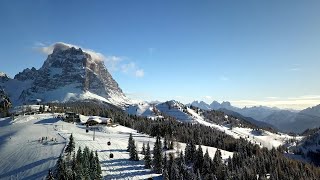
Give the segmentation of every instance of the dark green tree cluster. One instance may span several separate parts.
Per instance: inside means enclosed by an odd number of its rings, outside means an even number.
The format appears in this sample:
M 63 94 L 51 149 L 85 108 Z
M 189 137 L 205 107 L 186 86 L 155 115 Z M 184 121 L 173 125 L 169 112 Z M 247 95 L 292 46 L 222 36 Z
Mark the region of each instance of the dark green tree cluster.
M 137 148 L 135 142 L 135 141 L 132 136 L 132 134 L 131 132 L 129 138 L 128 142 L 127 151 L 129 152 L 130 160 L 139 161 L 139 158 Z
M 309 164 L 290 159 L 283 155 L 282 150 L 278 149 L 269 150 L 265 148 L 261 149 L 258 145 L 254 145 L 242 138 L 236 139 L 224 133 L 210 127 L 198 124 L 182 123 L 178 122 L 175 118 L 169 117 L 164 115 L 165 119 L 153 120 L 133 115 L 128 115 L 119 110 L 110 107 L 103 110 L 109 113 L 108 116 L 112 116 L 117 123 L 154 137 L 167 137 L 168 141 L 172 140 L 187 143 L 185 151 L 185 157 L 181 155 L 177 158 L 170 158 L 167 162 L 162 157 L 162 170 L 158 167 L 154 168 L 155 164 L 154 157 L 152 158 L 145 155 L 145 164 L 147 168 L 153 167 L 155 170 L 164 174 L 164 178 L 171 179 L 181 179 L 182 176 L 185 179 L 233 179 L 238 180 L 245 179 L 252 179 L 256 180 L 258 175 L 259 179 L 266 179 L 269 175 L 271 179 L 281 180 L 298 179 L 318 179 L 320 176 L 320 172 L 319 168 Z M 207 152 L 201 157 L 203 150 L 199 144 L 214 147 L 232 152 L 234 152 L 233 158 L 222 161 L 220 151 L 218 151 L 213 159 L 210 158 Z M 91 108 L 86 111 L 84 107 L 84 111 L 93 112 Z M 157 148 L 162 141 L 159 141 Z M 100 114 L 91 114 L 95 116 Z M 145 153 L 147 154 L 148 146 Z
M 265 148 L 257 148 L 255 152 L 252 155 L 244 150 L 240 152 L 235 152 L 233 158 L 229 158 L 224 161 L 220 150 L 218 149 L 211 160 L 207 149 L 204 154 L 201 146 L 198 146 L 195 150 L 193 149 L 190 141 L 186 147 L 184 157 L 182 151 L 179 157 L 174 159 L 172 154 L 168 155 L 170 160 L 166 161 L 166 157 L 164 158 L 163 173 L 163 179 L 188 179 L 192 180 L 194 179 L 213 180 L 211 179 L 220 180 L 257 180 L 257 176 L 259 180 L 269 179 L 278 180 L 303 179 L 318 179 L 320 174 L 319 169 L 312 165 L 289 159 L 283 156 L 283 154 L 275 149 L 270 151 Z M 195 158 L 190 158 L 187 161 L 187 154 L 188 154 Z
M 12 104 L 8 95 L 6 95 L 5 91 L 1 89 L 0 90 L 0 118 L 2 117 L 6 117 L 10 116 L 10 114 L 9 110 L 12 106 Z
M 74 150 L 74 142 L 73 137 L 71 134 L 69 143 L 66 149 L 66 156 L 60 156 L 57 163 L 54 175 L 50 169 L 48 173 L 47 179 L 70 180 L 95 180 L 102 179 L 102 172 L 100 163 L 97 151 L 95 152 L 91 150 L 86 146 L 83 151 L 80 146 L 76 153 Z

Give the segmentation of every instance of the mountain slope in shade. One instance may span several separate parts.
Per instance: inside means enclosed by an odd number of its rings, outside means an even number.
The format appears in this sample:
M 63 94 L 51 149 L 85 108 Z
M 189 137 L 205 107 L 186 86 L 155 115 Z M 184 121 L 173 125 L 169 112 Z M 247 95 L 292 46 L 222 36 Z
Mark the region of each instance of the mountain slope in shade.
M 205 101 L 199 101 L 201 102 L 197 101 L 193 101 L 191 104 L 187 104 L 187 106 L 190 106 L 191 105 L 199 108 L 203 110 L 212 110 L 211 106 L 204 102 Z
M 269 123 L 275 126 L 279 129 L 286 132 L 290 132 L 301 133 L 306 130 L 318 127 L 320 127 L 320 115 L 319 113 L 320 105 L 319 105 L 306 109 L 299 112 L 298 113 L 285 110 L 280 111 L 272 114 L 264 119 L 264 121 Z
M 318 117 L 320 117 L 320 103 L 319 105 L 312 107 L 310 107 L 301 111 L 300 112 L 300 113 L 313 116 Z
M 283 132 L 290 132 L 301 133 L 307 129 L 311 128 L 320 127 L 320 105 L 314 107 L 308 108 L 299 112 L 287 110 L 282 110 L 277 108 L 273 108 L 262 106 L 247 107 L 241 108 L 235 107 L 231 105 L 231 103 L 226 101 L 221 103 L 214 101 L 209 105 L 204 102 L 200 102 L 194 101 L 191 105 L 199 108 L 205 110 L 221 110 L 232 115 L 235 113 L 239 116 L 240 115 L 247 118 L 251 118 L 261 122 L 251 121 L 255 124 L 258 125 L 262 123 L 270 124 L 277 129 Z
M 162 103 L 156 105 L 156 109 L 162 113 L 169 116 L 174 117 L 178 120 L 182 122 L 193 122 L 194 118 L 187 113 L 187 107 L 183 104 L 177 101 L 173 100 L 172 100 L 170 101 L 169 101 Z
M 201 109 L 206 110 L 215 110 L 224 109 L 239 113 L 242 115 L 246 117 L 250 117 L 259 121 L 263 121 L 264 118 L 276 112 L 281 110 L 277 108 L 273 108 L 262 106 L 257 106 L 240 108 L 233 106 L 232 105 L 230 102 L 226 101 L 224 101 L 221 103 L 214 101 L 209 105 L 206 103 L 202 101 L 200 103 L 197 101 L 195 101 L 190 104 Z
M 260 128 L 270 128 L 275 130 L 276 128 L 272 125 L 268 123 L 260 121 L 258 121 L 250 117 L 246 117 L 242 115 L 239 113 L 229 110 L 223 108 L 218 110 L 221 111 L 230 116 L 231 116 L 235 117 L 244 121 L 246 121 Z
M 310 129 L 304 132 L 305 137 L 300 141 L 296 147 L 292 147 L 291 149 L 292 149 L 299 154 L 303 154 L 304 155 L 303 157 L 315 164 L 319 166 L 320 164 L 320 128 L 316 128 L 314 129 Z
M 101 59 L 97 58 L 97 55 L 83 50 L 68 44 L 61 43 L 57 43 L 53 46 L 53 50 L 44 63 L 42 67 L 38 70 L 34 68 L 24 70 L 16 75 L 14 79 L 10 79 L 2 85 L 11 92 L 14 100 L 17 104 L 26 103 L 30 103 L 41 100 L 43 102 L 62 102 L 86 99 L 96 99 L 117 105 L 124 105 L 130 102 L 128 98 L 124 94 L 115 80 L 114 80 Z M 10 91 L 13 87 L 17 87 L 18 90 Z
M 273 125 L 279 129 L 284 130 L 288 129 L 287 126 L 288 124 L 292 123 L 297 115 L 297 113 L 286 110 L 280 110 L 282 111 L 275 112 L 272 114 L 268 116 L 263 119 L 263 122 L 267 122 Z

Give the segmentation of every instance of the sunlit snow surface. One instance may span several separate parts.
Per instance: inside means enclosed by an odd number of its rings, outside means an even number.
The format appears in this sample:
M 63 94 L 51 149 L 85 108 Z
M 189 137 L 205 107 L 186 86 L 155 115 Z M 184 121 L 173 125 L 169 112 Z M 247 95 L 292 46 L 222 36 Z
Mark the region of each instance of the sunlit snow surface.
M 38 115 L 17 116 L 14 121 L 9 118 L 0 119 L 0 179 L 43 179 L 47 174 L 49 169 L 54 167 L 59 156 L 62 152 L 71 133 L 73 133 L 77 149 L 80 145 L 83 149 L 87 145 L 90 149 L 97 150 L 102 168 L 104 179 L 143 179 L 151 177 L 156 177 L 161 179 L 160 175 L 154 173 L 150 170 L 144 168 L 144 163 L 142 160 L 138 161 L 129 161 L 129 155 L 126 151 L 129 134 L 132 133 L 140 151 L 142 147 L 142 143 L 150 142 L 151 149 L 153 149 L 155 139 L 144 134 L 137 133 L 135 130 L 121 126 L 113 127 L 99 126 L 95 134 L 95 141 L 93 141 L 93 130 L 86 134 L 85 127 L 86 126 L 66 123 L 56 118 L 58 114 L 42 114 Z M 185 150 L 185 143 L 179 143 L 175 146 L 175 150 L 169 151 L 175 153 L 179 150 Z M 217 148 L 202 146 L 204 153 L 207 148 L 212 158 Z M 222 155 L 225 160 L 234 153 L 223 151 L 222 150 Z M 48 137 L 48 141 L 39 142 L 40 137 Z M 86 121 L 87 116 L 81 116 L 81 121 Z M 109 158 L 110 153 L 114 153 L 114 159 Z M 111 146 L 106 145 L 109 140 L 111 142 Z M 140 159 L 143 159 L 143 155 L 139 154 Z M 58 142 L 50 141 L 52 138 Z
M 300 139 L 303 137 L 293 137 L 283 133 L 273 133 L 266 131 L 262 130 L 259 132 L 253 130 L 249 128 L 233 127 L 232 129 L 228 126 L 219 125 L 212 122 L 208 122 L 205 118 L 194 111 L 194 110 L 187 107 L 186 106 L 186 111 L 182 110 L 185 108 L 181 103 L 174 101 L 170 101 L 165 103 L 160 103 L 154 106 L 156 109 L 165 114 L 176 118 L 178 121 L 192 123 L 197 123 L 214 128 L 227 134 L 232 136 L 237 139 L 241 137 L 249 141 L 262 147 L 267 147 L 265 148 L 272 149 L 273 147 L 277 148 L 278 146 L 286 144 L 289 139 Z M 129 106 L 126 111 L 130 114 L 135 114 L 139 116 L 152 117 L 156 117 L 153 111 L 153 107 L 147 103 L 141 104 L 141 103 L 134 106 Z

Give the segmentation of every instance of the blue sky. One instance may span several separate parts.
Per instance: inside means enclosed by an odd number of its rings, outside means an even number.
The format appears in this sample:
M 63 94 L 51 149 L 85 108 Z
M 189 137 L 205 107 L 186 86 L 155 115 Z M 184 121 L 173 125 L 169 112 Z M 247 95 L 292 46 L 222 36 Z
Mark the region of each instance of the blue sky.
M 320 85 L 319 81 L 320 73 L 319 69 L 320 65 L 320 1 L 313 0 L 303 1 L 290 0 L 246 1 L 229 0 L 223 1 L 107 1 L 13 1 L 5 0 L 0 2 L 0 50 L 0 70 L 12 76 L 27 67 L 40 68 L 47 55 L 40 53 L 39 48 L 51 45 L 56 42 L 63 42 L 87 48 L 103 54 L 106 58 L 106 64 L 122 89 L 131 97 L 149 100 L 165 100 L 176 99 L 185 103 L 195 100 L 203 100 L 209 103 L 215 100 L 228 100 L 239 106 L 260 104 L 265 105 L 299 109 L 320 103 Z

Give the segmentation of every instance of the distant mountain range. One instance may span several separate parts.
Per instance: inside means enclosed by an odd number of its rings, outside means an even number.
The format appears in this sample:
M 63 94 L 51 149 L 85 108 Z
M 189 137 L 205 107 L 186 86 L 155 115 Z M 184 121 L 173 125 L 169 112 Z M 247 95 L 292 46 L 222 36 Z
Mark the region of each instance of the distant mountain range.
M 301 111 L 296 111 L 284 110 L 277 108 L 272 108 L 264 106 L 260 106 L 248 107 L 240 108 L 232 106 L 230 102 L 226 101 L 220 103 L 214 100 L 210 105 L 202 101 L 195 101 L 187 105 L 191 105 L 200 108 L 204 110 L 218 110 L 223 111 L 230 114 L 237 114 L 248 118 L 249 117 L 255 120 L 269 124 L 284 132 L 290 132 L 301 133 L 307 129 L 311 128 L 320 127 L 320 105 L 313 107 L 308 108 Z

